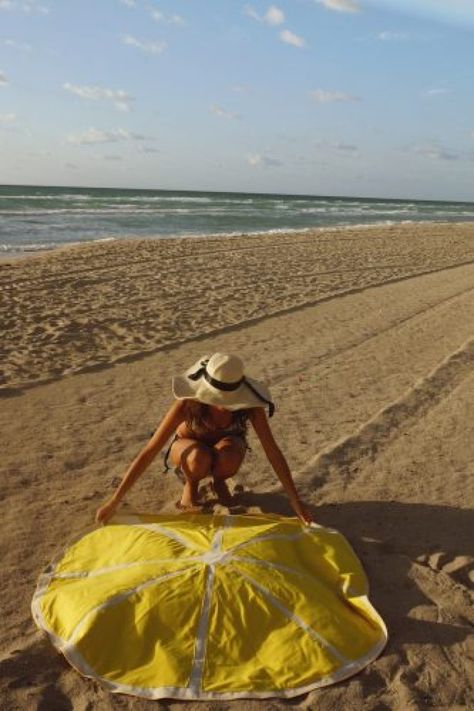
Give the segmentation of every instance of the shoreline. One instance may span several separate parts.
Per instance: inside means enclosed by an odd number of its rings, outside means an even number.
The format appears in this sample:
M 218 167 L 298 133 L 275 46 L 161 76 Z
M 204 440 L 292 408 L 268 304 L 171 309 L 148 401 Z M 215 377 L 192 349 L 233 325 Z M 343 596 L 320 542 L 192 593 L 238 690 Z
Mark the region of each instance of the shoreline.
M 4 261 L 23 260 L 45 255 L 46 256 L 67 249 L 75 249 L 83 246 L 98 245 L 108 242 L 126 242 L 133 243 L 137 241 L 181 240 L 186 239 L 196 240 L 215 239 L 227 239 L 243 237 L 255 237 L 273 235 L 291 235 L 308 234 L 324 232 L 341 232 L 349 230 L 382 229 L 387 228 L 426 225 L 439 226 L 437 225 L 454 226 L 474 225 L 474 220 L 456 221 L 414 220 L 392 221 L 388 220 L 379 222 L 347 224 L 331 224 L 300 228 L 283 228 L 242 232 L 238 231 L 218 233 L 174 234 L 159 234 L 152 236 L 127 236 L 119 237 L 111 236 L 94 239 L 37 248 L 33 245 L 22 250 L 8 250 L 0 251 L 0 267 Z

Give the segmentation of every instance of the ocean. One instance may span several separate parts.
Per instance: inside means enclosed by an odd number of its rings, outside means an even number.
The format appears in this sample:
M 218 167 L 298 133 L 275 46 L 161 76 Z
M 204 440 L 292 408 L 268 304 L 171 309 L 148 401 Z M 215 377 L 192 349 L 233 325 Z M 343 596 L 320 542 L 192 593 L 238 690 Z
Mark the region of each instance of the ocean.
M 182 236 L 256 234 L 260 233 L 302 231 L 314 228 L 416 222 L 474 221 L 474 203 L 268 194 L 55 187 L 0 186 L 0 252 L 6 254 L 35 252 L 75 243 L 126 238 L 170 238 Z

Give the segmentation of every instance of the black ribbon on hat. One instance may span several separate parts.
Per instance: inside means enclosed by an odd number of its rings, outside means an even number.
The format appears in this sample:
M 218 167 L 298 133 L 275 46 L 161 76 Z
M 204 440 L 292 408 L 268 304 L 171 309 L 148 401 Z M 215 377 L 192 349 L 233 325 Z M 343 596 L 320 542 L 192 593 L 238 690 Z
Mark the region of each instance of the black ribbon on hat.
M 268 405 L 269 409 L 269 417 L 273 416 L 275 409 L 274 403 L 267 399 L 254 387 L 250 384 L 244 376 L 239 380 L 229 383 L 217 380 L 208 374 L 207 367 L 208 360 L 201 361 L 201 367 L 194 373 L 187 376 L 191 381 L 196 381 L 203 377 L 210 385 L 219 390 L 229 392 L 235 391 L 243 384 L 247 386 L 260 400 Z

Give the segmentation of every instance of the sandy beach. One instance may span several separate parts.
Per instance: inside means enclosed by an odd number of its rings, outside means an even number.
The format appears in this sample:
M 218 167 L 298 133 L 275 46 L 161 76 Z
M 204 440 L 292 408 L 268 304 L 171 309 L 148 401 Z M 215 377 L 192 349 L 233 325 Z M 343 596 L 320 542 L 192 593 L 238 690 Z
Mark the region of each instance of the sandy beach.
M 0 261 L 2 360 L 0 387 L 2 450 L 0 493 L 2 575 L 0 585 L 1 624 L 0 679 L 1 709 L 105 710 L 185 707 L 179 702 L 152 702 L 111 694 L 73 670 L 35 627 L 29 608 L 38 576 L 64 542 L 92 523 L 96 508 L 114 489 L 128 465 L 153 432 L 171 401 L 170 379 L 204 354 L 219 351 L 238 353 L 248 365 L 248 373 L 268 383 L 278 408 L 271 426 L 290 465 L 298 488 L 317 522 L 339 529 L 350 541 L 369 575 L 373 603 L 387 623 L 390 640 L 381 658 L 349 680 L 286 702 L 279 700 L 190 704 L 195 709 L 344 709 L 466 709 L 474 707 L 473 578 L 474 542 L 474 223 L 389 226 L 241 237 L 120 241 L 71 247 L 24 259 Z M 252 449 L 236 479 L 243 510 L 293 514 L 263 453 L 251 435 Z M 157 459 L 126 498 L 123 509 L 144 512 L 172 511 L 180 485 L 172 473 L 162 474 L 162 459 Z

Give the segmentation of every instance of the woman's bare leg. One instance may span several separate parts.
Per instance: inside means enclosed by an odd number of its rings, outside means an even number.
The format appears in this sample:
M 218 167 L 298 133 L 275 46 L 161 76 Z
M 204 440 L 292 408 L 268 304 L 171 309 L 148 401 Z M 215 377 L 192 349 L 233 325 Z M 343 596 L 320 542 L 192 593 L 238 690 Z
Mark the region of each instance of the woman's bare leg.
M 179 466 L 184 474 L 186 480 L 181 497 L 180 505 L 185 508 L 197 506 L 199 502 L 197 497 L 199 481 L 211 474 L 213 456 L 209 447 L 203 443 L 195 440 L 182 438 L 175 441 L 172 446 L 170 452 L 170 459 L 174 466 Z
M 225 480 L 235 475 L 241 465 L 245 455 L 246 449 L 246 443 L 240 436 L 226 436 L 214 445 L 214 465 L 212 470 L 212 474 L 214 482 L 214 489 L 218 497 L 224 505 L 230 503 L 232 499 Z

